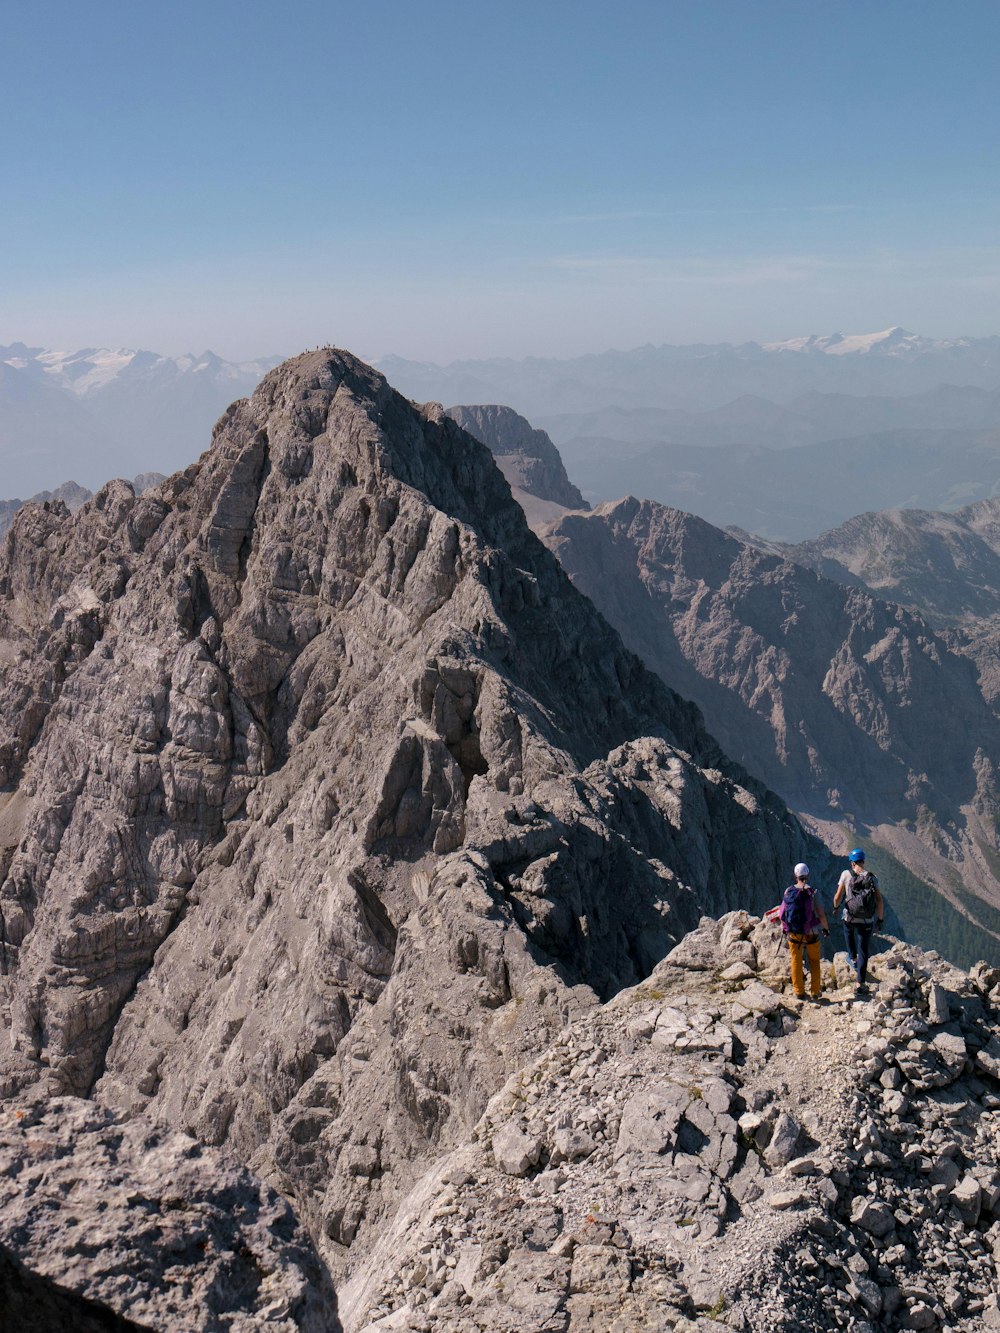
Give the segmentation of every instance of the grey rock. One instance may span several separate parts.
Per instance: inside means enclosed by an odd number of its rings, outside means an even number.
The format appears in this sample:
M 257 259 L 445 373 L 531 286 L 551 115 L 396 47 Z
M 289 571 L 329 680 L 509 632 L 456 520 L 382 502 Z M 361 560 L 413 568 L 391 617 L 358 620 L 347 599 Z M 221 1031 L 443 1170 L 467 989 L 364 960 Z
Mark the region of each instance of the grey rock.
M 801 1126 L 788 1112 L 781 1112 L 775 1121 L 770 1139 L 764 1151 L 765 1160 L 773 1167 L 783 1167 L 794 1159 L 801 1135 Z
M 810 1202 L 810 1195 L 805 1190 L 790 1190 L 777 1192 L 768 1196 L 768 1203 L 771 1208 L 782 1211 L 788 1209 L 803 1207 Z
M 967 1174 L 952 1188 L 950 1196 L 952 1202 L 966 1226 L 974 1226 L 979 1219 L 982 1203 L 982 1191 L 979 1183 L 972 1174 Z
M 541 1153 L 542 1143 L 536 1138 L 532 1138 L 522 1132 L 517 1125 L 511 1123 L 506 1125 L 493 1136 L 492 1145 L 494 1158 L 499 1169 L 511 1176 L 523 1177 L 537 1164 Z
M 554 1166 L 564 1162 L 578 1161 L 590 1156 L 595 1150 L 597 1145 L 592 1137 L 584 1131 L 577 1129 L 565 1129 L 557 1129 L 553 1135 L 550 1162 Z
M 885 1237 L 895 1229 L 895 1223 L 891 1209 L 883 1202 L 860 1196 L 852 1201 L 850 1217 L 851 1223 L 879 1238 Z
M 9 1250 L 0 1245 L 0 1322 L 5 1329 L 15 1330 L 19 1333 L 55 1333 L 58 1329 L 76 1333 L 143 1333 L 139 1325 L 116 1314 L 105 1305 L 87 1299 L 24 1267 Z
M 933 1025 L 939 1025 L 948 1022 L 951 1016 L 947 994 L 942 986 L 933 983 L 928 990 L 928 1021 Z
M 33 1272 L 144 1327 L 181 1327 L 207 1331 L 217 1328 L 215 1311 L 221 1306 L 232 1324 L 323 1333 L 338 1327 L 337 1305 L 328 1275 L 309 1238 L 283 1199 L 239 1164 L 188 1136 L 138 1122 L 120 1123 L 89 1101 L 58 1097 L 16 1115 L 8 1113 L 0 1140 L 0 1240 Z
M 848 1285 L 848 1290 L 867 1313 L 875 1318 L 881 1313 L 883 1304 L 882 1294 L 877 1283 L 861 1275 L 855 1275 Z

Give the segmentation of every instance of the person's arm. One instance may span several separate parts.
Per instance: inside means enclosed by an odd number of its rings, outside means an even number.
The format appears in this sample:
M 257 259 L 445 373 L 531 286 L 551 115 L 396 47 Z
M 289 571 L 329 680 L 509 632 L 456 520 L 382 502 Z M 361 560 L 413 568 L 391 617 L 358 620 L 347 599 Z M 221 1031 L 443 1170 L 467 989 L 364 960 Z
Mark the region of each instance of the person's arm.
M 839 881 L 833 902 L 833 909 L 836 910 L 840 903 L 845 893 L 845 886 L 842 876 Z
M 884 902 L 880 890 L 876 888 L 876 925 L 879 929 L 883 928 L 885 911 Z
M 829 927 L 828 920 L 821 902 L 817 897 L 814 901 L 815 908 L 823 930 L 829 932 Z

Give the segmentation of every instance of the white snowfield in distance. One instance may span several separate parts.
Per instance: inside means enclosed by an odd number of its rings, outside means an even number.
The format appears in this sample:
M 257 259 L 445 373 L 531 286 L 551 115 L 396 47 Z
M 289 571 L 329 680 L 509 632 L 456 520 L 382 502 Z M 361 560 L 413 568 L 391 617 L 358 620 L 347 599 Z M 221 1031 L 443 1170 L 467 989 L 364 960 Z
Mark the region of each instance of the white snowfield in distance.
M 909 332 L 897 325 L 881 332 L 866 334 L 849 334 L 811 335 L 785 341 L 762 344 L 763 350 L 814 353 L 837 356 L 874 353 L 894 355 L 903 355 L 970 345 L 968 339 L 930 339 Z
M 17 343 L 14 348 L 1 349 L 13 353 L 1 359 L 16 370 L 39 369 L 59 386 L 83 396 L 109 385 L 127 370 L 179 374 L 192 373 L 235 382 L 260 377 L 277 362 L 277 358 L 265 358 L 244 362 L 228 362 L 209 350 L 197 355 L 191 353 L 176 357 L 169 357 L 154 352 L 132 349 L 87 348 L 71 352 L 29 348 Z

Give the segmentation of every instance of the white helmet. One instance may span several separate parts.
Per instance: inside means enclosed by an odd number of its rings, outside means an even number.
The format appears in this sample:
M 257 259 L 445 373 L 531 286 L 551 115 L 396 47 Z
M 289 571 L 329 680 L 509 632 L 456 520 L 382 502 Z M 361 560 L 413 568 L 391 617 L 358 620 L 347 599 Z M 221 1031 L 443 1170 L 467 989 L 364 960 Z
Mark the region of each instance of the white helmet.
M 797 863 L 794 868 L 794 874 L 796 878 L 808 878 L 810 874 L 810 868 L 804 863 Z

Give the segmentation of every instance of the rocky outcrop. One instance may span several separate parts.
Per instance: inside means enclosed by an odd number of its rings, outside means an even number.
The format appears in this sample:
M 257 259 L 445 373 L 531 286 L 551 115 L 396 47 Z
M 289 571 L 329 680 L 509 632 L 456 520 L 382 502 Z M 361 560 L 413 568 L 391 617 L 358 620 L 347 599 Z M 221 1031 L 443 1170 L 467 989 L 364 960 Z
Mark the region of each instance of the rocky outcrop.
M 723 747 L 776 789 L 796 808 L 824 821 L 901 830 L 893 849 L 918 872 L 951 893 L 958 862 L 966 885 L 998 904 L 996 816 L 1000 808 L 993 756 L 1000 752 L 1000 726 L 979 689 L 975 670 L 919 617 L 857 588 L 845 588 L 789 560 L 753 549 L 692 516 L 651 502 L 627 499 L 583 515 L 568 515 L 542 533 L 572 578 L 651 667 L 699 705 Z
M 73 481 L 68 481 L 51 491 L 43 491 L 34 495 L 27 501 L 16 499 L 0 501 L 0 540 L 4 536 L 11 526 L 15 514 L 26 504 L 40 504 L 63 503 L 73 513 L 94 496 L 93 492 Z M 146 472 L 135 477 L 131 483 L 136 496 L 158 485 L 166 479 L 161 473 Z
M 28 1270 L 4 1247 L 0 1245 L 0 1317 L 5 1328 L 17 1329 L 19 1333 L 145 1333 L 139 1324 L 116 1315 L 112 1311 Z
M 59 1098 L 7 1110 L 0 1136 L 0 1242 L 16 1253 L 31 1285 L 53 1280 L 105 1313 L 106 1327 L 201 1330 L 268 1327 L 278 1333 L 334 1333 L 340 1327 L 331 1282 L 310 1240 L 284 1200 L 239 1165 L 188 1136 L 139 1122 L 122 1123 L 87 1100 Z M 113 1320 L 111 1310 L 128 1310 L 129 1321 Z M 11 1329 L 31 1326 L 11 1321 Z
M 796 1001 L 787 991 L 787 955 L 777 931 L 743 912 L 701 924 L 645 981 L 567 1028 L 493 1097 L 469 1141 L 442 1160 L 412 1195 L 344 1296 L 345 1325 L 365 1332 L 446 1329 L 453 1333 L 539 1328 L 576 1333 L 647 1328 L 763 1332 L 776 1328 L 981 1330 L 1000 1327 L 995 1285 L 1000 1252 L 999 1062 L 995 1056 L 1000 974 L 982 967 L 972 977 L 896 941 L 872 962 L 872 998 L 855 1001 L 845 954 L 824 962 L 823 1004 Z
M 527 420 L 509 407 L 492 405 L 450 407 L 447 412 L 464 430 L 489 448 L 512 488 L 571 510 L 588 510 L 589 506 L 567 475 L 561 456 L 546 432 L 533 428 Z
M 29 505 L 16 519 L 0 554 L 0 890 L 5 1093 L 84 1096 L 142 1124 L 161 1124 L 232 1153 L 291 1201 L 338 1277 L 354 1268 L 432 1157 L 466 1138 L 495 1090 L 573 1016 L 644 977 L 710 906 L 763 905 L 801 856 L 822 867 L 824 855 L 777 799 L 725 758 L 688 705 L 641 666 L 533 536 L 490 454 L 437 408 L 418 410 L 349 354 L 325 350 L 290 362 L 224 415 L 202 460 L 143 497 L 114 481 L 78 512 Z

